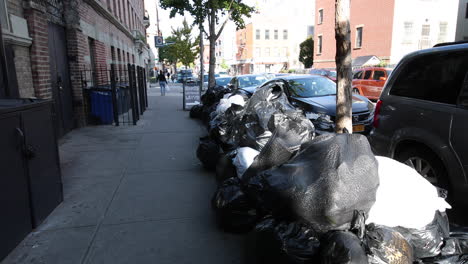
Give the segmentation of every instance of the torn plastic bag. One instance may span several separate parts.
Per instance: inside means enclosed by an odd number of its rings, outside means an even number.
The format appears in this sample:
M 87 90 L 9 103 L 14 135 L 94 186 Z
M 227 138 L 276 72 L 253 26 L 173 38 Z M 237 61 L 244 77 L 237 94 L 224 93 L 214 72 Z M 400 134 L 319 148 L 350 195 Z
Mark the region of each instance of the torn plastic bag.
M 203 106 L 201 105 L 194 105 L 191 109 L 189 114 L 190 118 L 199 119 L 201 119 L 203 108 Z
M 277 168 L 265 171 L 245 180 L 249 196 L 256 200 L 257 206 L 278 216 L 307 221 L 318 231 L 326 232 L 330 230 L 345 230 L 349 228 L 354 217 L 355 210 L 367 213 L 375 201 L 375 194 L 379 184 L 377 172 L 377 164 L 366 137 L 358 134 L 330 134 L 317 137 L 313 140 L 291 160 Z
M 320 239 L 321 243 L 320 251 L 321 261 L 320 263 L 327 264 L 363 264 L 368 263 L 368 258 L 365 251 L 364 246 L 359 238 L 354 234 L 350 232 L 346 231 L 331 231 L 326 234 Z
M 308 225 L 297 222 L 288 222 L 275 220 L 271 217 L 266 218 L 256 225 L 255 230 L 258 238 L 256 252 L 261 259 L 256 263 L 296 263 L 300 264 L 304 263 L 316 263 L 320 246 L 320 243 L 315 232 Z
M 314 128 L 311 122 L 304 118 L 301 111 L 289 110 L 285 114 L 279 113 L 274 113 L 270 119 L 268 127 L 275 133 L 273 135 L 252 164 L 245 175 L 247 179 L 254 176 L 258 173 L 281 165 L 289 161 L 300 149 L 301 145 L 312 140 L 314 137 Z
M 233 158 L 236 157 L 237 151 L 232 151 L 221 156 L 218 161 L 216 168 L 216 179 L 218 183 L 221 183 L 228 179 L 233 177 L 237 177 L 236 167 L 234 166 L 233 162 Z
M 236 168 L 237 175 L 240 179 L 244 173 L 250 166 L 259 153 L 257 150 L 247 147 L 242 147 L 244 148 L 239 148 L 237 151 L 237 155 L 235 156 L 233 160 L 233 164 Z
M 241 188 L 240 180 L 236 177 L 233 177 L 223 182 L 215 193 L 212 200 L 212 206 L 216 213 L 219 225 L 226 231 L 236 233 L 241 233 L 250 231 L 255 225 L 258 219 L 256 211 L 251 205 Z
M 411 264 L 413 261 L 413 250 L 411 246 L 400 233 L 395 230 L 388 227 L 378 226 L 372 224 L 367 226 L 364 240 L 370 252 L 368 259 L 370 264 L 379 264 L 383 263 L 392 264 Z
M 422 229 L 411 229 L 403 227 L 395 227 L 395 229 L 403 235 L 408 242 L 412 245 L 415 258 L 424 258 L 433 257 L 439 255 L 444 242 L 444 238 L 449 238 L 449 223 L 447 215 L 438 211 L 436 211 L 433 221 Z
M 380 185 L 377 191 L 376 201 L 369 213 L 367 224 L 372 223 L 392 227 L 400 226 L 404 227 L 417 229 L 422 228 L 432 222 L 436 211 L 443 211 L 450 206 L 443 198 L 439 197 L 438 189 L 430 183 L 415 170 L 404 164 L 389 158 L 377 156 Z
M 202 162 L 203 166 L 207 169 L 215 169 L 220 155 L 219 152 L 220 151 L 219 147 L 209 136 L 205 136 L 205 137 L 200 138 L 200 142 L 198 147 L 197 150 L 197 158 Z

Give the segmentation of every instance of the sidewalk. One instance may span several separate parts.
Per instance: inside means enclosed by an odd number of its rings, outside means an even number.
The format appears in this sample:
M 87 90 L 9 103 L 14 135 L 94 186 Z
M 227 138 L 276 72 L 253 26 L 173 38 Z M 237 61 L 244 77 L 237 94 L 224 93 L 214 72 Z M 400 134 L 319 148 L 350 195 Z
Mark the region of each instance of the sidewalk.
M 209 203 L 216 187 L 214 175 L 203 170 L 195 154 L 198 138 L 206 133 L 204 126 L 188 118 L 188 112 L 182 111 L 181 89 L 175 84 L 170 84 L 172 90 L 164 97 L 160 97 L 158 88 L 149 88 L 149 107 L 136 126 L 107 126 L 89 127 L 72 131 L 61 140 L 60 148 L 62 172 L 64 187 L 64 201 L 35 232 L 31 233 L 2 263 L 45 263 L 49 264 L 88 263 L 205 263 L 244 263 L 245 242 L 243 237 L 227 234 L 217 229 Z

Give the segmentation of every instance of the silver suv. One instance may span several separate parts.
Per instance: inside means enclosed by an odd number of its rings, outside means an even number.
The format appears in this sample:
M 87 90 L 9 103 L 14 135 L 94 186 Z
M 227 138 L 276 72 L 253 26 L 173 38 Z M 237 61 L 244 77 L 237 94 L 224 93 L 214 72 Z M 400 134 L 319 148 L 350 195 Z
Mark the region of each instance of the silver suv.
M 412 167 L 434 184 L 449 191 L 449 200 L 456 208 L 468 208 L 468 107 L 468 44 L 446 43 L 427 50 L 422 50 L 408 55 L 401 60 L 388 80 L 377 103 L 374 120 L 374 127 L 369 136 L 375 154 L 387 156 L 403 162 Z

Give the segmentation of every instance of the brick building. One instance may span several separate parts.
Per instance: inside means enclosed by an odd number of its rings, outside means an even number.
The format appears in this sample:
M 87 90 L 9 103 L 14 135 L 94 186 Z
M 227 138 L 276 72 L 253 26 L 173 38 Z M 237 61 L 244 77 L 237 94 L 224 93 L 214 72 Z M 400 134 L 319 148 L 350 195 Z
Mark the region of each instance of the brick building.
M 453 41 L 455 37 L 456 21 L 458 6 L 457 0 L 352 0 L 351 4 L 350 24 L 351 34 L 351 46 L 353 59 L 365 56 L 371 58 L 376 57 L 381 61 L 391 64 L 396 64 L 404 55 L 413 51 L 430 47 L 441 42 Z M 313 68 L 335 68 L 335 56 L 336 48 L 334 31 L 335 19 L 335 0 L 316 0 L 315 12 L 314 61 Z
M 10 97 L 34 97 L 54 100 L 58 134 L 62 135 L 75 127 L 84 125 L 84 116 L 81 74 L 83 69 L 95 69 L 101 67 L 108 67 L 112 63 L 117 64 L 120 69 L 128 62 L 147 67 L 151 66 L 150 51 L 146 41 L 146 28 L 149 24 L 149 20 L 145 15 L 143 0 L 0 0 L 3 37 L 5 44 L 6 57 L 12 62 L 17 77 L 14 83 L 17 91 L 10 92 Z M 98 76 L 94 79 L 97 83 L 106 76 Z

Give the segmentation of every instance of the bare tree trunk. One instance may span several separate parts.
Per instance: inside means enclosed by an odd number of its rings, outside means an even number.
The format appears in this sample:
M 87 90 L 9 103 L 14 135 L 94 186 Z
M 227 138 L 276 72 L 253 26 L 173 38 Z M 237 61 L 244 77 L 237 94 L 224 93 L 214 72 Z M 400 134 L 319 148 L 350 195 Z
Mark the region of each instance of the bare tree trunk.
M 209 78 L 208 87 L 214 87 L 215 85 L 215 78 L 214 74 L 216 61 L 215 50 L 215 44 L 217 39 L 216 36 L 216 20 L 215 22 L 216 16 L 216 9 L 212 8 L 210 17 L 208 18 L 212 21 L 209 24 L 209 35 L 210 33 L 209 40 L 210 47 L 209 66 Z
M 204 81 L 203 79 L 204 71 L 204 54 L 203 35 L 203 25 L 204 24 L 200 23 L 200 83 L 199 88 L 200 94 L 203 89 L 203 85 Z
M 336 0 L 335 27 L 336 51 L 337 83 L 336 112 L 336 132 L 341 134 L 346 127 L 349 133 L 352 133 L 352 95 L 351 90 L 352 70 L 351 66 L 352 60 L 351 53 L 350 30 L 350 25 L 349 21 L 350 15 L 350 0 Z

